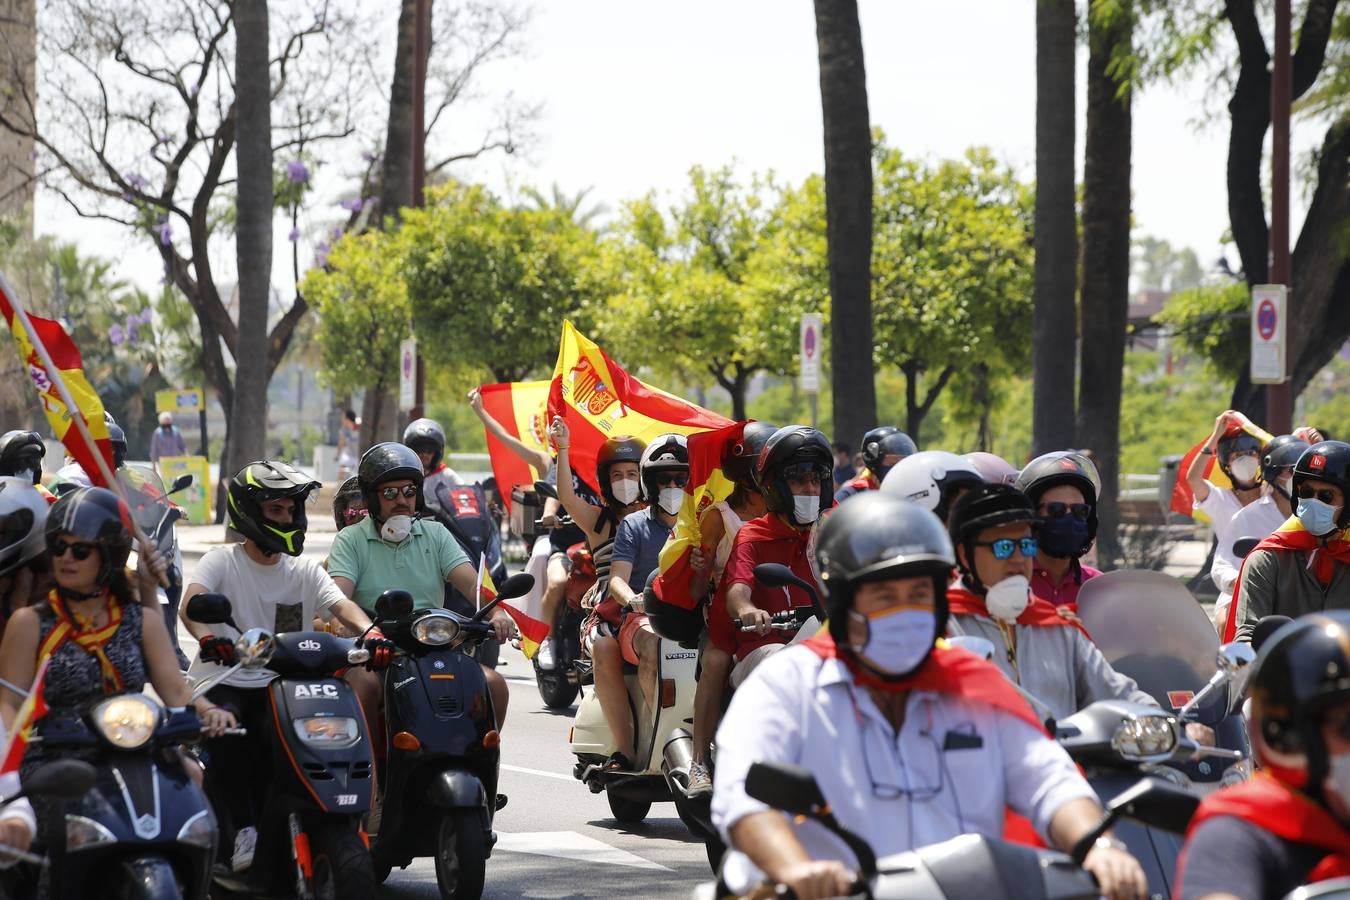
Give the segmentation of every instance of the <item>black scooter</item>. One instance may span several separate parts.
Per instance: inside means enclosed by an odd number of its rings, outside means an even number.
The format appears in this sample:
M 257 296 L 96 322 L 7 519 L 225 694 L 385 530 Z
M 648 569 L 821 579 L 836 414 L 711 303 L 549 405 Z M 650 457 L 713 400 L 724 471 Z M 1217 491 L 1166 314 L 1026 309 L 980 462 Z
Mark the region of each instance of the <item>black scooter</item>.
M 383 678 L 384 715 L 387 753 L 379 779 L 382 791 L 378 832 L 370 837 L 376 877 L 381 883 L 394 867 L 405 868 L 416 857 L 433 857 L 441 897 L 459 900 L 477 900 L 484 890 L 486 861 L 496 840 L 491 824 L 499 803 L 497 791 L 500 757 L 500 735 L 493 703 L 480 665 L 469 653 L 493 636 L 488 614 L 502 600 L 527 594 L 535 582 L 531 575 L 521 574 L 505 579 L 495 600 L 470 617 L 444 607 L 413 611 L 413 597 L 403 590 L 387 590 L 376 600 L 376 621 L 399 650 Z
M 273 777 L 259 822 L 254 864 L 239 877 L 223 865 L 213 871 L 214 894 L 356 900 L 373 896 L 377 887 L 361 819 L 371 806 L 373 790 L 373 756 L 363 713 L 351 687 L 334 673 L 369 660 L 369 652 L 352 640 L 321 632 L 291 632 L 274 635 L 257 628 L 246 630 L 236 642 L 236 666 L 222 672 L 219 679 L 238 668 L 266 668 L 278 675 L 267 686 L 274 727 L 271 731 Z M 187 617 L 204 624 L 228 624 L 239 630 L 230 618 L 230 602 L 223 595 L 203 593 L 188 601 Z M 199 695 L 215 682 L 209 678 L 194 690 Z
M 50 767 L 75 779 L 61 806 L 53 810 L 53 817 L 65 827 L 37 835 L 46 847 L 45 895 L 59 899 L 104 896 L 150 900 L 206 898 L 217 837 L 216 823 L 206 796 L 188 777 L 177 747 L 198 737 L 201 726 L 194 708 L 167 710 L 146 694 L 126 693 L 100 700 L 79 716 L 65 717 L 50 713 L 37 723 L 34 743 L 41 746 L 43 755 L 58 758 L 28 780 L 24 788 L 32 794 L 45 786 L 39 776 Z M 80 774 L 83 762 L 59 759 L 68 755 L 87 761 L 93 767 L 88 776 Z

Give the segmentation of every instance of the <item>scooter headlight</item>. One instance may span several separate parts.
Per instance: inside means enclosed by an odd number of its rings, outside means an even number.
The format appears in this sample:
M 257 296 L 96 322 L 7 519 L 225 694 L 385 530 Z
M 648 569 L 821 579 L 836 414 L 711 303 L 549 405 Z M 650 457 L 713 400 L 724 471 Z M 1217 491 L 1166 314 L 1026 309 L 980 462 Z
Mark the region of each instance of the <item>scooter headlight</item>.
M 1126 758 L 1135 761 L 1144 761 L 1169 755 L 1175 746 L 1177 739 L 1177 726 L 1174 718 L 1164 714 L 1127 717 L 1117 728 L 1112 739 L 1112 748 Z
M 93 711 L 93 721 L 105 739 L 119 749 L 134 750 L 144 745 L 152 736 L 160 719 L 160 707 L 152 700 L 142 694 L 124 694 L 113 697 L 98 704 Z
M 209 810 L 202 810 L 186 822 L 178 834 L 177 841 L 204 849 L 210 849 L 214 847 L 216 838 L 216 824 Z
M 432 614 L 423 616 L 414 623 L 411 630 L 414 638 L 424 645 L 433 646 L 441 646 L 449 644 L 458 636 L 460 628 L 457 622 L 449 616 L 444 614 Z
M 328 747 L 346 747 L 354 745 L 360 738 L 360 729 L 356 719 L 348 717 L 319 716 L 296 719 L 294 723 L 295 732 L 301 741 L 312 745 Z
M 107 827 L 92 819 L 79 815 L 67 814 L 65 818 L 67 852 L 74 852 L 95 847 L 103 844 L 116 842 L 116 837 Z

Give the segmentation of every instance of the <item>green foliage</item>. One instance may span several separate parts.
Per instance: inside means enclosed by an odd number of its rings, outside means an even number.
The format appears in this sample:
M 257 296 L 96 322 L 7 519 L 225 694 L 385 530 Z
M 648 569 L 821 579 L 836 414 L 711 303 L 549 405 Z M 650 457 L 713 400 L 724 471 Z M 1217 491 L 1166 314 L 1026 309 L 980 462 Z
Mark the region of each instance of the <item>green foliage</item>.
M 1196 253 L 1190 247 L 1174 249 L 1168 241 L 1148 236 L 1142 236 L 1132 240 L 1132 274 L 1139 290 L 1151 290 L 1175 292 L 1190 290 L 1200 286 L 1204 278 L 1204 273 Z
M 1156 318 L 1171 329 L 1172 334 L 1188 349 L 1209 362 L 1220 377 L 1231 382 L 1236 380 L 1249 362 L 1250 322 L 1250 298 L 1247 286 L 1239 281 L 1230 284 L 1202 286 L 1174 294 Z
M 1345 440 L 1350 439 L 1350 361 L 1338 355 L 1307 385 L 1299 400 L 1299 409 L 1295 419 L 1296 424 L 1308 423 L 1320 429 L 1328 439 Z
M 1161 456 L 1183 454 L 1212 430 L 1215 417 L 1229 405 L 1229 387 L 1209 376 L 1203 363 L 1197 361 L 1174 370 L 1172 374 L 1161 371 L 1158 353 L 1128 352 L 1120 417 L 1121 473 L 1148 473 L 1157 472 Z

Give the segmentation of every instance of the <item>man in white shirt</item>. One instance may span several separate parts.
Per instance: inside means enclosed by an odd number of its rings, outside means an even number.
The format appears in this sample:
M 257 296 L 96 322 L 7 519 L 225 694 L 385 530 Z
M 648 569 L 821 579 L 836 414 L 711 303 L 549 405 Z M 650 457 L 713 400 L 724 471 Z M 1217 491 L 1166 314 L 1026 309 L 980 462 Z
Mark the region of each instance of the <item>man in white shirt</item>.
M 916 505 L 881 492 L 867 492 L 835 510 L 822 527 L 816 555 L 828 593 L 829 630 L 801 645 L 775 653 L 741 685 L 718 732 L 712 820 L 731 848 L 722 866 L 726 887 L 741 894 L 765 880 L 789 886 L 801 900 L 848 894 L 857 860 L 813 821 L 799 822 L 747 796 L 744 779 L 754 761 L 783 761 L 811 769 L 838 822 L 868 842 L 879 857 L 973 832 L 1001 839 L 1006 807 L 1026 816 L 1051 845 L 1067 850 L 1097 824 L 1102 813 L 1094 794 L 1063 749 L 1044 734 L 1035 715 L 996 668 L 961 649 L 934 646 L 947 625 L 946 582 L 955 557 L 941 520 Z M 1141 868 L 1118 841 L 1100 839 L 1083 862 L 1112 900 L 1144 896 L 1147 885 Z

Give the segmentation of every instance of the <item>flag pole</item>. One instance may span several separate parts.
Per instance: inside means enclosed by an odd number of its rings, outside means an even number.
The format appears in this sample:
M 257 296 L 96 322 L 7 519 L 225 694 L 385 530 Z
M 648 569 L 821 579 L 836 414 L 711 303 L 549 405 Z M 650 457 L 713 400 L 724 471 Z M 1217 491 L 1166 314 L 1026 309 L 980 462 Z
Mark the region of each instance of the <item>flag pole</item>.
M 75 402 L 43 342 L 33 326 L 21 301 L 4 275 L 0 273 L 0 290 L 8 297 L 16 318 L 20 321 L 29 340 L 38 354 L 65 407 L 67 415 L 90 451 L 104 480 L 123 502 L 130 507 L 124 488 L 114 475 L 87 426 L 83 412 Z M 154 551 L 154 547 L 133 517 L 128 517 L 134 537 L 141 545 L 143 554 L 147 555 Z M 167 573 L 157 573 L 157 579 L 162 586 L 168 587 Z

